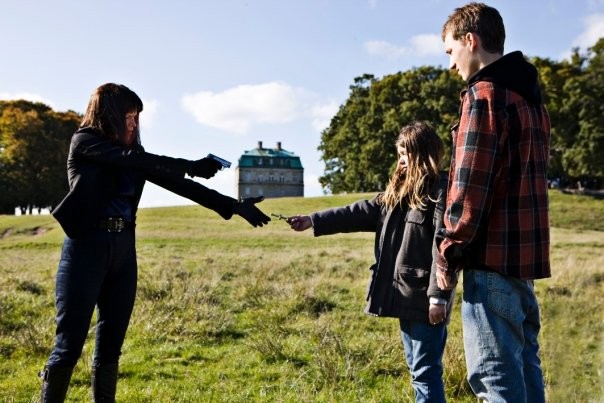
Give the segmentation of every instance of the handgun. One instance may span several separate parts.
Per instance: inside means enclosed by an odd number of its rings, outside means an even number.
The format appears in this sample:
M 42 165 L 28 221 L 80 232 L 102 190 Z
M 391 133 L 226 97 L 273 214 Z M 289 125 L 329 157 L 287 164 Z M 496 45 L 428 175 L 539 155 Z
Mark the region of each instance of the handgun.
M 222 168 L 220 169 L 226 168 L 230 168 L 231 164 L 232 163 L 215 155 L 210 153 L 207 157 L 212 159 L 218 162 L 222 165 Z

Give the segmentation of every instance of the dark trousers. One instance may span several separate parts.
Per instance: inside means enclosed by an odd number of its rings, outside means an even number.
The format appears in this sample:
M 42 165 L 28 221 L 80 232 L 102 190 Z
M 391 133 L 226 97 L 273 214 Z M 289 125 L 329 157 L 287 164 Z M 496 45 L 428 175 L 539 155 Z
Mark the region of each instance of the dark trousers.
M 86 339 L 95 305 L 97 308 L 96 342 L 93 362 L 94 366 L 117 363 L 128 326 L 134 303 L 137 283 L 137 267 L 134 230 L 112 233 L 100 230 L 93 230 L 87 236 L 77 239 L 65 238 L 56 279 L 56 331 L 55 344 L 48 361 L 48 366 L 74 366 L 81 354 Z

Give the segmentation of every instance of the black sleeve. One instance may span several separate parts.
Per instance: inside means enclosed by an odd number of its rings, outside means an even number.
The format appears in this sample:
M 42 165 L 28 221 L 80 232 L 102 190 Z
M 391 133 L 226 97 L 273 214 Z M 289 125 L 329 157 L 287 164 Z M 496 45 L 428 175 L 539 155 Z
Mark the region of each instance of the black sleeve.
M 440 290 L 437 285 L 436 275 L 437 269 L 436 262 L 436 258 L 438 254 L 439 232 L 440 229 L 444 228 L 443 217 L 446 205 L 446 196 L 448 179 L 445 175 L 441 175 L 440 181 L 437 192 L 436 197 L 437 202 L 435 203 L 433 217 L 434 234 L 432 248 L 432 261 L 429 286 L 428 291 L 428 296 L 449 300 L 452 295 L 452 291 L 448 290 Z
M 120 167 L 133 169 L 147 174 L 184 177 L 190 165 L 190 161 L 183 159 L 157 155 L 145 152 L 142 148 L 136 149 L 131 149 L 111 141 L 104 139 L 96 134 L 88 132 L 78 132 L 73 136 L 70 152 L 74 158 L 83 158 L 97 163 L 103 165 Z
M 186 178 L 173 176 L 159 175 L 147 175 L 146 179 L 155 184 L 167 190 L 191 200 L 204 207 L 212 210 L 216 212 L 222 217 L 227 220 L 231 218 L 233 214 L 236 199 L 222 194 L 212 189 L 210 189 L 195 181 Z
M 370 200 L 361 200 L 347 206 L 329 209 L 313 213 L 310 215 L 313 226 L 314 235 L 317 236 L 334 234 L 339 233 L 362 232 L 375 232 L 379 220 L 381 215 L 381 208 L 377 201 L 377 196 Z

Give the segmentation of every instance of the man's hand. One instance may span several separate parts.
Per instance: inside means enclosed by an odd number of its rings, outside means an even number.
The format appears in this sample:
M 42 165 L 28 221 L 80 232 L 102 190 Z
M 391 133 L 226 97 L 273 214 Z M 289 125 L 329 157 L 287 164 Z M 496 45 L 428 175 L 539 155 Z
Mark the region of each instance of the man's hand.
M 455 288 L 458 282 L 458 277 L 456 272 L 446 272 L 438 268 L 436 275 L 438 288 L 442 290 L 451 290 Z
M 451 267 L 452 262 L 446 260 L 440 253 L 435 256 L 436 272 L 436 276 L 438 288 L 442 290 L 451 290 L 455 288 L 457 284 L 457 267 Z
M 199 160 L 191 161 L 188 173 L 190 177 L 202 177 L 208 179 L 214 176 L 223 166 L 217 161 L 211 158 L 206 157 Z
M 246 198 L 235 203 L 234 213 L 240 216 L 250 223 L 254 227 L 260 226 L 261 227 L 272 220 L 254 205 L 264 200 L 263 196 L 259 197 L 254 197 Z

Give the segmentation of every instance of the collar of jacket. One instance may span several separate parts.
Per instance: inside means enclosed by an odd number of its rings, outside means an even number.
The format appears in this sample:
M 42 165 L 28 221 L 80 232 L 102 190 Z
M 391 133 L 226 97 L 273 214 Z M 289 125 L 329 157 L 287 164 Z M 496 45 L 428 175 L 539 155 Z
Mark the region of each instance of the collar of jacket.
M 474 73 L 468 80 L 468 88 L 478 82 L 483 81 L 491 82 L 509 89 L 519 94 L 529 102 L 533 104 L 542 104 L 542 100 L 541 91 L 539 86 L 537 69 L 530 63 L 526 61 L 521 51 L 516 51 L 505 55 Z

